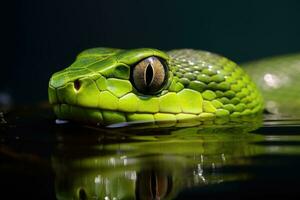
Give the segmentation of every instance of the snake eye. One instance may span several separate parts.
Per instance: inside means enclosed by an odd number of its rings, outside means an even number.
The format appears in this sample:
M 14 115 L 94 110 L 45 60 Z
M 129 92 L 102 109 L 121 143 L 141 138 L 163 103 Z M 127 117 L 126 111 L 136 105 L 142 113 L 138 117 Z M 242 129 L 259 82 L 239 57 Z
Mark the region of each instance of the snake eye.
M 158 92 L 164 85 L 166 78 L 166 65 L 165 65 L 156 57 L 149 57 L 139 62 L 134 68 L 132 74 L 132 79 L 135 86 L 138 91 L 142 93 L 150 93 L 152 94 Z

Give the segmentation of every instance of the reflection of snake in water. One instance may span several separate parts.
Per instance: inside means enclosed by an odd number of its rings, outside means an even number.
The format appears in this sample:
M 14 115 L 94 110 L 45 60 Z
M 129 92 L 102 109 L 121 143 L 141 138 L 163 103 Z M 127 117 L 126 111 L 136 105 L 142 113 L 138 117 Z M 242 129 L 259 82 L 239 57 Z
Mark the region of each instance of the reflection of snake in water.
M 229 181 L 249 179 L 249 174 L 245 172 L 231 174 L 223 171 L 223 167 L 232 165 L 237 166 L 250 162 L 246 157 L 259 155 L 265 152 L 264 147 L 253 144 L 262 140 L 262 136 L 251 133 L 239 134 L 226 133 L 208 134 L 197 127 L 182 128 L 177 131 L 168 132 L 169 135 L 153 136 L 140 136 L 139 132 L 145 131 L 135 131 L 137 136 L 129 137 L 130 142 L 120 140 L 116 142 L 118 137 L 113 134 L 105 134 L 108 138 L 99 142 L 96 138 L 100 135 L 94 134 L 87 129 L 85 132 L 67 135 L 62 136 L 65 142 L 64 145 L 58 145 L 52 157 L 52 164 L 55 174 L 56 195 L 58 200 L 70 199 L 173 199 L 183 190 L 193 187 L 197 187 Z M 106 141 L 115 137 L 115 143 L 106 144 Z M 82 145 L 82 141 L 87 142 Z M 77 142 L 81 142 L 79 146 Z
M 248 74 L 234 62 L 222 56 L 203 51 L 186 49 L 164 52 L 154 49 L 144 49 L 124 50 L 108 48 L 94 48 L 82 52 L 71 66 L 54 74 L 51 78 L 49 84 L 49 99 L 58 118 L 102 125 L 108 125 L 117 123 L 142 121 L 151 122 L 161 126 L 171 126 L 186 121 L 193 121 L 198 124 L 222 124 L 246 122 L 255 119 L 266 108 L 269 112 L 289 114 L 296 112 L 293 108 L 300 107 L 300 103 L 295 100 L 300 93 L 296 87 L 300 81 L 298 77 L 300 69 L 300 54 L 290 55 L 254 62 L 245 68 Z M 262 91 L 262 96 L 253 81 L 257 84 Z

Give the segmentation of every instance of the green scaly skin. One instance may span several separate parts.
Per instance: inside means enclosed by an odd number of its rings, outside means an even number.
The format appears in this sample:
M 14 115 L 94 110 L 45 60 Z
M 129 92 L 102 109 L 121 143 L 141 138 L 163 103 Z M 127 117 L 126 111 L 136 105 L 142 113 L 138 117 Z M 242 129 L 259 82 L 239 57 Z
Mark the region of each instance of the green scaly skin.
M 95 124 L 106 125 L 125 122 L 149 122 L 161 126 L 194 125 L 205 124 L 203 125 L 238 123 L 249 121 L 256 119 L 263 109 L 263 98 L 250 78 L 237 64 L 226 58 L 209 52 L 187 49 L 164 52 L 154 49 L 142 49 L 126 50 L 107 48 L 94 48 L 82 52 L 72 65 L 54 74 L 51 78 L 49 84 L 49 101 L 54 107 L 54 111 L 59 119 L 69 120 Z M 131 81 L 131 71 L 135 64 L 150 56 L 154 56 L 166 61 L 168 67 L 167 82 L 157 94 L 153 95 L 138 93 Z M 81 86 L 76 90 L 76 84 Z
M 300 53 L 294 53 L 292 54 L 282 55 L 265 58 L 255 61 L 243 64 L 243 66 L 246 71 L 251 77 L 259 87 L 265 101 L 265 109 L 269 112 L 273 114 L 277 114 L 287 116 L 294 119 L 299 118 L 300 114 L 300 88 L 299 90 L 300 80 L 299 78 L 300 74 Z

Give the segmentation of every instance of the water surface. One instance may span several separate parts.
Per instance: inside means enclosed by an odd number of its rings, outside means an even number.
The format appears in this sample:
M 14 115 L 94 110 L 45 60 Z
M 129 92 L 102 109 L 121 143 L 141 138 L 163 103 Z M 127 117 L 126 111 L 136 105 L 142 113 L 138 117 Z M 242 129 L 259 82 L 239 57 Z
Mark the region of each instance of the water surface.
M 300 119 L 268 115 L 265 119 L 262 127 L 250 133 L 242 133 L 237 129 L 222 129 L 214 130 L 198 127 L 174 128 L 134 128 L 108 129 L 68 124 L 55 124 L 51 110 L 47 108 L 23 107 L 5 114 L 1 118 L 0 134 L 1 142 L 0 156 L 1 194 L 7 194 L 13 199 L 21 198 L 38 199 L 184 199 L 211 199 L 229 197 L 233 199 L 262 197 L 266 198 L 281 197 L 285 198 L 299 196 L 298 192 L 300 173 Z

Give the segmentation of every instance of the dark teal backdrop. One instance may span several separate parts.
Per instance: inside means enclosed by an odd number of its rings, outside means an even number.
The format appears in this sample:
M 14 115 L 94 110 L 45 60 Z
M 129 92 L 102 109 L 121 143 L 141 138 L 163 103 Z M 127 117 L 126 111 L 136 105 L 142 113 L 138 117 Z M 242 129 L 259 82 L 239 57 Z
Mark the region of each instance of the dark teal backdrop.
M 300 1 L 264 1 L 260 0 L 244 1 L 213 1 L 209 0 L 203 1 L 174 0 L 166 1 L 144 1 L 140 0 L 128 1 L 91 0 L 87 1 L 81 0 L 66 1 L 58 0 L 44 1 L 37 0 L 8 2 L 2 9 L 1 17 L 3 21 L 2 26 L 3 51 L 2 56 L 0 93 L 10 94 L 15 103 L 29 103 L 47 100 L 47 85 L 50 74 L 71 64 L 77 53 L 87 48 L 102 46 L 125 48 L 150 47 L 166 50 L 176 48 L 192 48 L 208 50 L 222 54 L 238 62 L 246 61 L 268 56 L 300 51 Z

